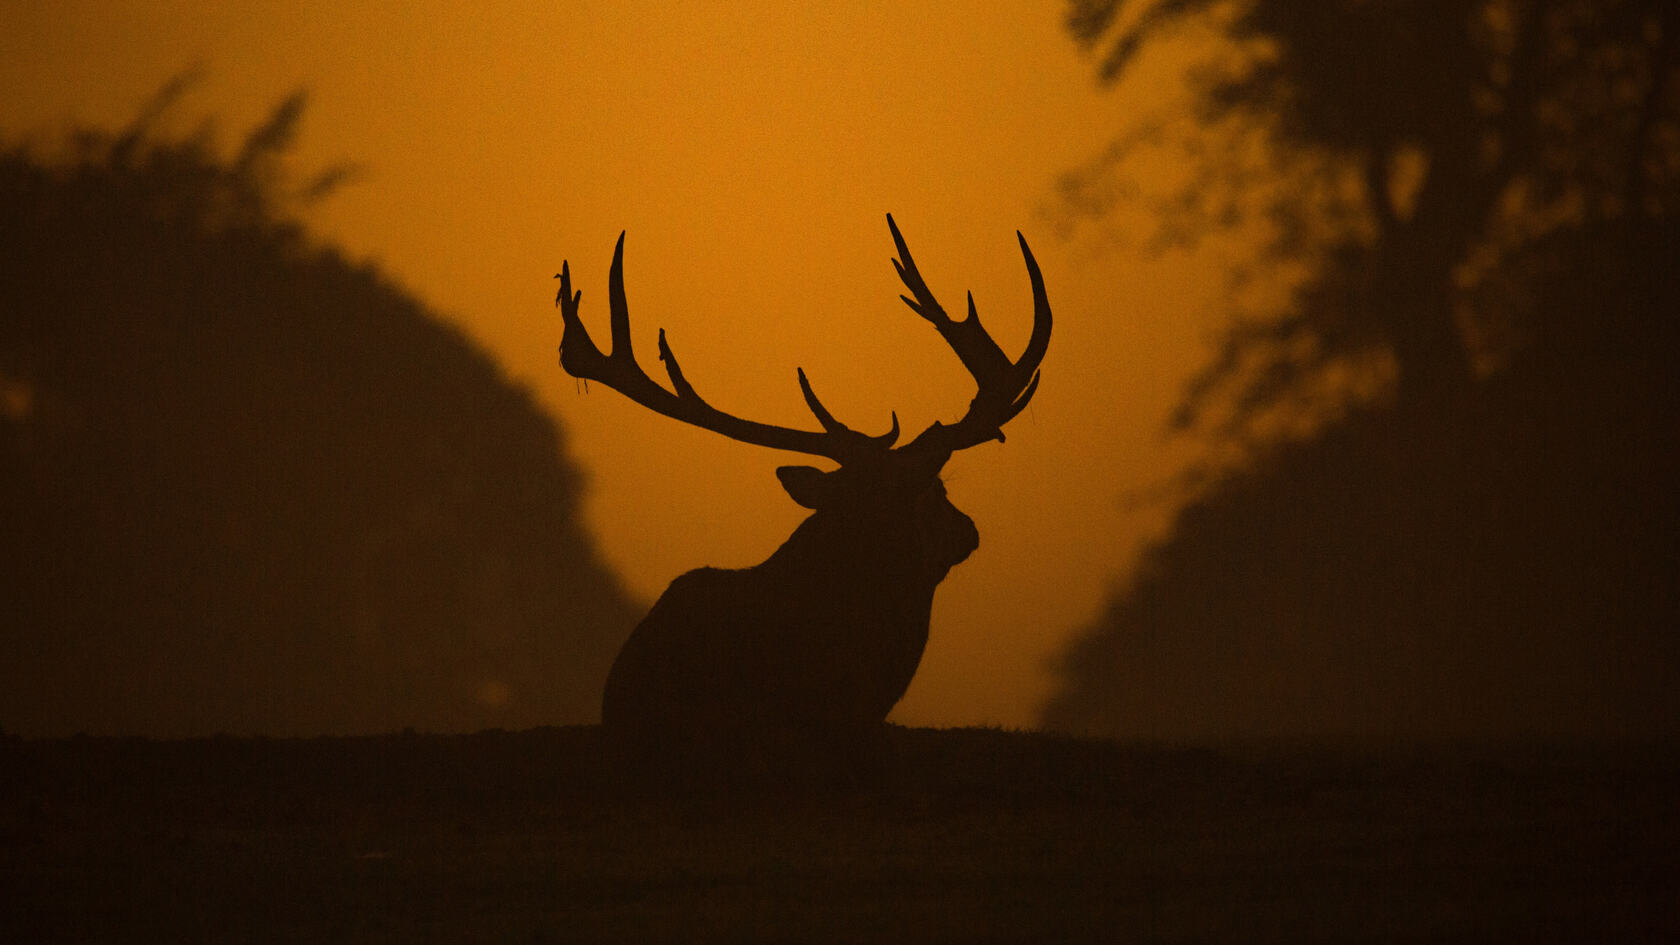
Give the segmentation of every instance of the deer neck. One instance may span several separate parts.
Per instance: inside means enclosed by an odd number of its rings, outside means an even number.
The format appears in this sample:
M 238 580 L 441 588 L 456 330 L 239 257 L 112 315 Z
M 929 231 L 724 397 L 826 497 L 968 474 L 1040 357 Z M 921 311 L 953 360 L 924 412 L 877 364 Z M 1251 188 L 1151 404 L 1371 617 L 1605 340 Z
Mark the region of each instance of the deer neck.
M 904 600 L 905 595 L 929 599 L 950 568 L 933 569 L 915 559 L 913 549 L 841 517 L 816 513 L 806 519 L 771 557 L 758 567 L 790 585 L 834 588 L 857 585 L 876 588 L 884 599 Z

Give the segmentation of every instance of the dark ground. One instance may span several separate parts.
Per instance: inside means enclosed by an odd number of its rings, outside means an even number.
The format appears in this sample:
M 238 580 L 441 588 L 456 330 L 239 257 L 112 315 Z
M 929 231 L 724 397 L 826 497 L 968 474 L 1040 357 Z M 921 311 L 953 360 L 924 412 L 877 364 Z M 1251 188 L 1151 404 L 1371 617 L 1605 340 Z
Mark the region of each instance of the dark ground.
M 718 798 L 639 799 L 605 769 L 594 728 L 470 735 L 274 740 L 0 739 L 0 942 L 1103 941 L 1680 942 L 1680 751 L 1670 747 L 1450 747 L 1367 749 L 1251 744 L 1204 750 L 1104 743 L 984 730 L 896 730 L 901 773 L 892 786 L 829 796 L 785 796 L 746 804 Z

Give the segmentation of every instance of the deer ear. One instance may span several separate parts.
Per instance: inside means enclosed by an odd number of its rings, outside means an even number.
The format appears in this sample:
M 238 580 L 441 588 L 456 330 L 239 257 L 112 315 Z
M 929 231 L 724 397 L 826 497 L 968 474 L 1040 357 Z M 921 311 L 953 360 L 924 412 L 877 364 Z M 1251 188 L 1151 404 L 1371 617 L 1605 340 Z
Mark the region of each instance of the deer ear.
M 784 488 L 793 500 L 800 505 L 813 510 L 821 508 L 825 504 L 831 492 L 827 479 L 828 473 L 815 467 L 805 466 L 783 466 L 777 468 L 776 473 Z

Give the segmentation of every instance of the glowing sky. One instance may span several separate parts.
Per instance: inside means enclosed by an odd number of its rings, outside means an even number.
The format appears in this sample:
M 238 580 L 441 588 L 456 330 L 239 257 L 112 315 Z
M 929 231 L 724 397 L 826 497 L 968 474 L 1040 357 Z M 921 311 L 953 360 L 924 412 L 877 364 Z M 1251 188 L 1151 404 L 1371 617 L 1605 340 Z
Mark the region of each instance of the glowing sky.
M 1098 607 L 1162 512 L 1127 511 L 1125 494 L 1161 481 L 1175 467 L 1161 424 L 1183 378 L 1205 355 L 1217 270 L 1203 258 L 1145 259 L 1089 238 L 1061 236 L 1048 216 L 1055 176 L 1096 154 L 1137 107 L 1161 107 L 1177 90 L 1147 77 L 1106 93 L 1061 27 L 1062 4 L 503 2 L 164 2 L 160 0 L 9 0 L 0 9 L 0 129 L 44 141 L 73 124 L 124 125 L 169 77 L 200 63 L 205 77 L 164 124 L 186 132 L 210 116 L 230 144 L 295 87 L 311 92 L 296 164 L 303 174 L 347 158 L 367 173 L 306 216 L 318 234 L 382 268 L 483 343 L 564 422 L 570 454 L 590 471 L 589 520 L 611 562 L 648 601 L 676 574 L 702 564 L 739 567 L 763 559 L 802 517 L 770 472 L 797 459 L 682 427 L 597 386 L 586 394 L 556 367 L 552 276 L 568 258 L 583 296 L 583 316 L 604 338 L 606 270 L 618 231 L 627 229 L 626 284 L 641 353 L 664 326 L 691 382 L 720 409 L 771 422 L 811 427 L 793 375 L 802 365 L 827 406 L 851 426 L 880 431 L 895 409 L 909 434 L 966 408 L 972 382 L 937 334 L 900 303 L 884 213 L 893 212 L 934 292 L 955 312 L 970 288 L 990 329 L 1012 357 L 1026 343 L 1032 296 L 1013 234 L 1024 232 L 1044 270 L 1057 320 L 1039 394 L 1003 443 L 968 450 L 946 467 L 951 496 L 981 527 L 982 548 L 942 585 L 922 671 L 894 718 L 905 723 L 1029 725 L 1050 681 L 1044 665 Z

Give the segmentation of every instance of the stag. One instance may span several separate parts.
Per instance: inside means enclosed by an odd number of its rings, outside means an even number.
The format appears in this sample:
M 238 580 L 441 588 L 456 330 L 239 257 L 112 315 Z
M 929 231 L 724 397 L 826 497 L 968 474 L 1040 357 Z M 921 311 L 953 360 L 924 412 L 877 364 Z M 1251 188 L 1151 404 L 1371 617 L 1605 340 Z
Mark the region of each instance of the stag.
M 898 417 L 885 434 L 867 435 L 843 425 L 818 399 L 802 368 L 796 371 L 800 389 L 820 431 L 765 424 L 721 412 L 696 394 L 660 330 L 657 349 L 670 382 L 670 390 L 648 377 L 635 360 L 623 280 L 623 233 L 618 240 L 609 274 L 611 351 L 603 354 L 578 318 L 580 298 L 563 263 L 557 304 L 564 320 L 559 363 L 571 376 L 607 385 L 652 411 L 746 443 L 828 459 L 838 467 L 782 466 L 775 472 L 790 498 L 813 512 L 766 561 L 746 569 L 699 568 L 676 577 L 624 644 L 608 675 L 601 712 L 605 733 L 642 763 L 685 769 L 700 760 L 778 770 L 793 767 L 793 758 L 828 759 L 842 772 L 865 767 L 885 743 L 885 717 L 907 690 L 927 645 L 934 588 L 979 546 L 974 522 L 949 501 L 939 473 L 954 452 L 1004 437 L 1002 427 L 1026 407 L 1036 390 L 1051 330 L 1051 313 L 1041 272 L 1024 238 L 1018 235 L 1035 302 L 1033 330 L 1023 355 L 1012 362 L 982 326 L 970 292 L 966 320 L 950 319 L 928 288 L 890 214 L 888 218 L 907 305 L 936 328 L 978 385 L 966 414 L 953 424 L 938 422 L 900 446 Z

